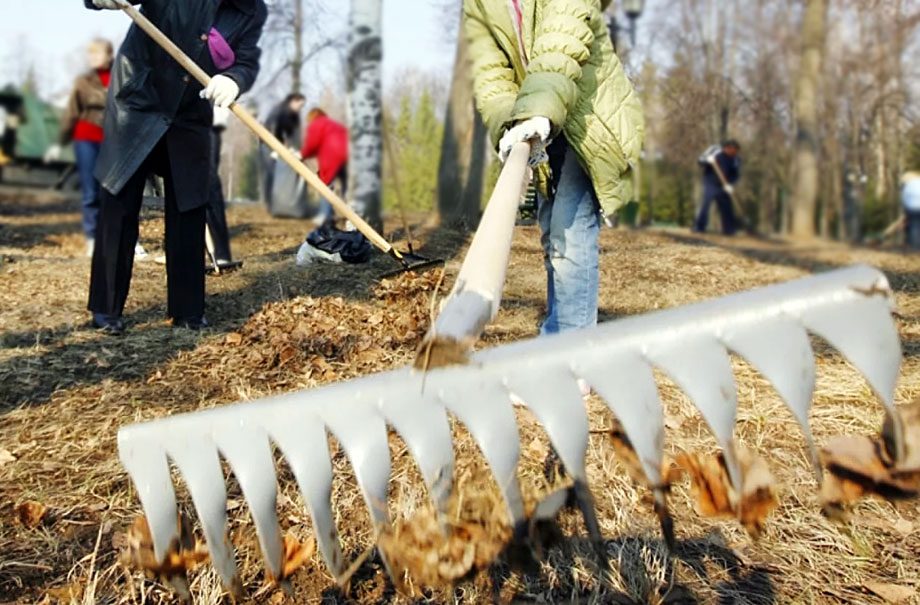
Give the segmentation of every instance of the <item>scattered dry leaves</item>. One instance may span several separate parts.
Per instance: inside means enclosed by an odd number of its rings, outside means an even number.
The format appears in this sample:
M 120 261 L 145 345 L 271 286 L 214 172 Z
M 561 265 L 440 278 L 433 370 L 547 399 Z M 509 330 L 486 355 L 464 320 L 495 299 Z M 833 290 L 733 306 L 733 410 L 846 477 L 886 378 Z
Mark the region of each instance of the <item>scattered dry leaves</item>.
M 189 519 L 183 515 L 178 521 L 179 538 L 170 545 L 163 561 L 158 561 L 156 557 L 149 525 L 145 517 L 139 516 L 125 534 L 117 534 L 113 539 L 113 544 L 120 552 L 120 560 L 127 566 L 141 570 L 150 575 L 162 578 L 174 587 L 181 596 L 188 596 L 187 573 L 209 558 L 206 547 L 194 537 Z
M 754 538 L 762 535 L 766 519 L 778 504 L 775 487 L 775 481 L 764 459 L 740 446 L 737 453 L 743 476 L 743 482 L 740 496 L 731 484 L 723 455 L 714 456 L 690 453 L 680 454 L 676 460 L 677 465 L 686 471 L 691 481 L 691 489 L 696 501 L 699 514 L 705 517 L 736 517 Z
M 901 585 L 886 583 L 877 583 L 869 582 L 864 584 L 864 587 L 870 592 L 884 600 L 886 603 L 895 604 L 905 603 L 917 596 L 917 591 L 910 587 Z
M 830 439 L 821 451 L 821 460 L 827 470 L 821 489 L 821 499 L 824 511 L 831 518 L 841 520 L 846 518 L 846 505 L 866 496 L 878 496 L 885 499 L 900 499 L 916 497 L 920 492 L 920 401 L 898 409 L 904 426 L 906 450 L 904 460 L 898 464 L 892 457 L 892 422 L 886 421 L 881 436 L 874 438 L 863 436 L 837 436 Z
M 47 513 L 47 509 L 42 503 L 35 501 L 25 501 L 16 505 L 14 510 L 18 520 L 25 528 L 34 529 L 41 525 Z

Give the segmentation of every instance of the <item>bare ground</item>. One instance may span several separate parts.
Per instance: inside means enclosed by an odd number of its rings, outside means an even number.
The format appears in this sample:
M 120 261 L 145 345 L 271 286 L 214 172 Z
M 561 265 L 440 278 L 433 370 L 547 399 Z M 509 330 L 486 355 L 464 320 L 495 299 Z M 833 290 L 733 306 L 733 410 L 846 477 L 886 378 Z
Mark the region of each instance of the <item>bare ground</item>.
M 139 263 L 127 309 L 130 332 L 124 339 L 104 338 L 88 328 L 85 302 L 88 274 L 76 203 L 67 199 L 0 189 L 0 509 L 0 603 L 157 603 L 175 600 L 167 588 L 121 566 L 114 543 L 139 512 L 137 499 L 116 458 L 115 431 L 125 423 L 318 385 L 406 364 L 426 327 L 438 275 L 406 276 L 380 284 L 378 277 L 392 266 L 382 257 L 363 267 L 295 268 L 291 259 L 307 227 L 302 222 L 270 220 L 259 208 L 235 207 L 230 211 L 235 253 L 247 263 L 242 272 L 209 280 L 208 315 L 213 327 L 201 335 L 173 329 L 165 323 L 165 271 L 152 263 Z M 781 486 L 781 503 L 760 540 L 753 543 L 735 522 L 698 519 L 685 485 L 677 485 L 671 500 L 680 544 L 671 556 L 662 545 L 646 489 L 633 485 L 602 431 L 614 421 L 597 400 L 588 403 L 593 430 L 588 469 L 606 542 L 602 561 L 592 552 L 579 516 L 566 512 L 560 522 L 565 539 L 550 549 L 537 574 L 511 571 L 506 558 L 452 589 L 424 593 L 435 602 L 748 603 L 881 603 L 878 593 L 900 589 L 908 603 L 919 601 L 920 543 L 917 503 L 862 502 L 846 527 L 829 523 L 819 512 L 817 492 L 796 423 L 767 382 L 743 362 L 735 361 L 741 406 L 737 434 L 744 444 L 767 458 Z M 886 271 L 896 291 L 905 359 L 897 400 L 903 404 L 920 397 L 920 257 L 899 251 L 692 236 L 684 231 L 604 231 L 601 300 L 603 320 L 675 306 L 858 262 L 870 263 Z M 818 443 L 837 433 L 872 434 L 880 428 L 881 412 L 862 377 L 833 351 L 817 342 L 819 380 L 812 420 Z M 543 310 L 544 278 L 536 229 L 519 228 L 502 312 L 485 337 L 483 347 L 534 335 Z M 414 603 L 390 586 L 374 559 L 363 566 L 346 591 L 336 588 L 317 555 L 293 577 L 297 603 Z M 355 558 L 372 546 L 371 530 L 345 457 L 337 453 L 333 501 L 347 553 Z M 668 449 L 711 451 L 716 446 L 689 401 L 670 381 L 660 376 L 661 393 L 667 409 Z M 393 439 L 394 477 L 389 506 L 399 521 L 425 514 L 425 495 L 416 470 L 398 439 Z M 231 530 L 251 595 L 264 580 L 245 506 L 231 483 Z M 532 419 L 522 414 L 522 483 L 529 492 L 545 489 L 546 436 Z M 469 437 L 458 427 L 458 481 L 462 491 L 494 504 L 494 488 Z M 311 532 L 294 483 L 282 472 L 281 515 L 286 530 L 303 539 Z M 427 229 L 423 250 L 433 256 L 460 258 L 465 240 L 453 233 Z M 214 572 L 206 565 L 191 576 L 196 603 L 225 602 Z M 31 529 L 15 517 L 14 506 L 28 500 L 48 507 L 41 524 Z M 153 252 L 163 237 L 160 213 L 146 210 L 141 240 Z M 251 602 L 285 602 L 282 594 L 261 592 Z

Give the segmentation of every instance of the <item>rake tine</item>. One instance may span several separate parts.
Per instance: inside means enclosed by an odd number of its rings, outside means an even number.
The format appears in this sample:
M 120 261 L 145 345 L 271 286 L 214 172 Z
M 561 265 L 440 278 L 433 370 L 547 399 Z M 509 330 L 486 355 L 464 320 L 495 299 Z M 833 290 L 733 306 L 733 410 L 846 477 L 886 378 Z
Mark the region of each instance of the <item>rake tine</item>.
M 814 353 L 806 331 L 803 326 L 787 314 L 754 324 L 727 327 L 720 340 L 730 349 L 746 360 L 772 384 L 798 422 L 805 438 L 816 479 L 820 483 L 823 475 L 817 449 L 812 436 L 809 416 L 815 384 L 815 368 Z M 776 351 L 784 351 L 779 356 Z
M 867 295 L 854 289 L 846 305 L 835 305 L 825 309 L 811 309 L 801 314 L 807 328 L 824 339 L 836 349 L 861 372 L 880 399 L 895 428 L 894 434 L 895 456 L 897 461 L 903 460 L 905 455 L 904 432 L 900 417 L 895 408 L 894 395 L 902 360 L 899 337 L 890 313 L 893 309 L 892 294 L 886 282 L 882 276 L 883 285 L 879 286 L 877 281 L 870 285 L 873 293 Z M 887 305 L 879 304 L 879 300 L 886 301 Z
M 649 363 L 636 354 L 627 354 L 604 360 L 591 358 L 577 366 L 576 372 L 594 388 L 620 422 L 634 449 L 650 485 L 655 486 L 662 483 L 661 471 L 664 442 L 664 418 L 652 369 Z
M 404 440 L 412 456 L 417 463 L 428 488 L 431 499 L 437 511 L 442 515 L 447 515 L 453 482 L 454 456 L 451 431 L 446 411 L 436 397 L 426 397 L 422 405 L 418 405 L 405 398 L 397 399 L 388 399 L 380 404 L 380 409 L 387 421 Z
M 227 538 L 226 489 L 217 447 L 202 435 L 195 435 L 178 429 L 173 435 L 174 440 L 168 449 L 169 454 L 179 469 L 187 485 L 202 525 L 209 550 L 210 557 L 226 587 L 235 590 L 238 585 L 233 549 Z
M 282 550 L 281 533 L 277 515 L 277 485 L 274 463 L 268 436 L 261 427 L 238 424 L 215 433 L 218 447 L 232 468 L 252 514 L 269 577 L 276 579 L 281 579 Z
M 517 527 L 526 520 L 523 501 L 517 476 L 517 468 L 520 452 L 520 441 L 516 418 L 506 392 L 499 382 L 487 381 L 477 385 L 471 385 L 461 377 L 465 372 L 449 369 L 431 384 L 444 404 L 466 427 L 474 438 L 486 459 L 502 493 L 510 515 L 512 526 Z
M 669 347 L 651 350 L 647 354 L 654 364 L 666 372 L 697 406 L 722 449 L 732 485 L 741 492 L 743 474 L 735 453 L 733 434 L 736 420 L 737 400 L 737 390 L 729 358 L 723 346 L 713 338 L 704 336 L 694 337 L 680 338 L 680 344 L 671 342 Z
M 179 539 L 177 520 L 178 516 L 175 493 L 170 472 L 166 451 L 150 439 L 132 439 L 128 428 L 119 432 L 118 439 L 119 457 L 135 485 L 153 538 L 154 552 L 157 561 L 164 561 L 170 544 Z
M 327 441 L 325 426 L 317 415 L 304 411 L 302 407 L 294 415 L 273 422 L 268 430 L 283 454 L 294 475 L 309 512 L 319 549 L 328 568 L 336 579 L 340 578 L 347 568 L 342 552 L 331 506 L 331 496 L 333 476 Z
M 542 366 L 530 366 L 506 377 L 506 386 L 509 392 L 523 401 L 525 406 L 533 412 L 546 432 L 553 447 L 558 454 L 567 472 L 576 480 L 587 481 L 585 461 L 589 438 L 589 424 L 584 403 L 571 371 L 566 367 Z M 545 380 L 538 383 L 532 379 L 533 375 L 541 375 Z

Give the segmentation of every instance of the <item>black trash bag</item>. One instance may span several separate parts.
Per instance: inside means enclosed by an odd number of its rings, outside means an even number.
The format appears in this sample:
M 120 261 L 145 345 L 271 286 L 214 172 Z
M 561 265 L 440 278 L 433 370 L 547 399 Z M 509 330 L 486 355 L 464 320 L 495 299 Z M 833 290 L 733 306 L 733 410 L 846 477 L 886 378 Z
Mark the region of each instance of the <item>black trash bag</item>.
M 357 231 L 344 231 L 337 228 L 334 221 L 330 219 L 307 236 L 307 243 L 331 255 L 338 253 L 344 263 L 359 264 L 367 262 L 371 258 L 372 246 L 365 236 Z

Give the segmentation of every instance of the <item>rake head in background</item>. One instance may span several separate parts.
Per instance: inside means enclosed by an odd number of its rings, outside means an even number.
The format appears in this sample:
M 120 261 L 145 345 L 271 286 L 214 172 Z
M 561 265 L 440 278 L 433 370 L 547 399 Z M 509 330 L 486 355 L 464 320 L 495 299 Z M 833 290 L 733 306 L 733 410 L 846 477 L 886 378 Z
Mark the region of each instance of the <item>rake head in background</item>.
M 623 427 L 660 507 L 665 507 L 666 480 L 663 474 L 664 421 L 653 369 L 665 372 L 693 400 L 720 445 L 731 484 L 740 490 L 744 477 L 733 439 L 737 402 L 729 352 L 746 359 L 773 384 L 799 422 L 818 477 L 821 471 L 808 420 L 815 380 L 815 361 L 808 333 L 822 337 L 859 369 L 877 394 L 887 414 L 894 458 L 902 461 L 907 450 L 893 396 L 901 361 L 900 345 L 892 317 L 892 294 L 883 275 L 870 267 L 855 267 L 793 282 L 746 292 L 699 304 L 603 324 L 595 328 L 498 347 L 471 355 L 468 364 L 417 372 L 407 368 L 312 390 L 124 427 L 118 437 L 120 458 L 135 484 L 150 526 L 156 558 L 162 560 L 178 538 L 176 498 L 169 465 L 174 463 L 185 480 L 202 525 L 213 562 L 226 586 L 236 585 L 234 553 L 226 535 L 227 505 L 221 458 L 229 464 L 251 509 L 269 577 L 282 580 L 282 543 L 276 509 L 277 484 L 272 445 L 276 445 L 294 473 L 310 515 L 320 553 L 335 578 L 342 578 L 346 570 L 330 503 L 333 476 L 326 431 L 335 436 L 350 461 L 376 530 L 390 523 L 386 502 L 391 469 L 387 427 L 399 433 L 418 465 L 437 510 L 444 512 L 453 490 L 454 453 L 449 414 L 465 425 L 481 450 L 500 489 L 513 527 L 527 523 L 517 471 L 521 445 L 511 397 L 531 410 L 544 429 L 571 479 L 590 497 L 585 463 L 589 436 L 587 413 L 576 379 L 585 379 L 605 401 Z

